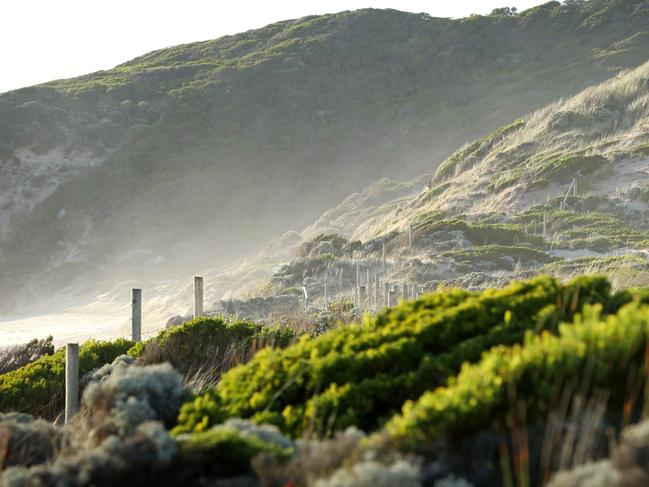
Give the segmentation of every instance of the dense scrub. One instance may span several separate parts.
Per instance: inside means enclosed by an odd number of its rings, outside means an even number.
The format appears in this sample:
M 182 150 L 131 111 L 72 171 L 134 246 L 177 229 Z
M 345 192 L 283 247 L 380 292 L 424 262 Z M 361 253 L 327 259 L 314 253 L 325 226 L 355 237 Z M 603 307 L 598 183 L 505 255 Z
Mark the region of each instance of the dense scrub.
M 557 335 L 545 331 L 520 345 L 495 347 L 483 356 L 477 364 L 464 364 L 461 372 L 447 386 L 425 393 L 416 401 L 405 404 L 401 415 L 397 415 L 387 423 L 386 428 L 392 440 L 405 449 L 420 450 L 443 435 L 457 437 L 476 432 L 490 424 L 499 416 L 503 419 L 510 405 L 512 391 L 525 402 L 527 420 L 546 418 L 551 400 L 558 394 L 558 383 L 577 383 L 587 374 L 591 389 L 605 388 L 610 395 L 609 402 L 618 407 L 619 415 L 628 390 L 628 378 L 631 370 L 642 363 L 649 324 L 649 308 L 633 303 L 624 306 L 617 314 L 602 318 L 600 305 L 584 308 L 584 315 L 571 324 L 561 325 Z
M 223 372 L 235 365 L 247 362 L 259 350 L 265 347 L 285 347 L 294 340 L 295 336 L 291 330 L 274 327 L 267 327 L 248 321 L 210 317 L 201 317 L 161 332 L 156 336 L 144 342 L 136 343 L 122 339 L 109 342 L 88 341 L 80 346 L 80 374 L 82 378 L 82 385 L 91 378 L 90 372 L 112 362 L 117 357 L 126 353 L 137 360 L 137 365 L 147 365 L 168 362 L 184 376 L 185 383 L 194 391 L 199 391 L 215 383 Z M 20 359 L 29 362 L 35 353 L 46 354 L 28 363 L 0 375 L 0 412 L 14 411 L 54 419 L 63 407 L 64 376 L 65 370 L 65 349 L 54 351 L 50 341 L 31 341 L 28 345 L 11 348 L 12 365 L 17 351 Z
M 184 375 L 194 389 L 199 390 L 216 382 L 222 372 L 238 364 L 247 362 L 259 350 L 265 347 L 285 347 L 295 338 L 295 334 L 287 328 L 267 327 L 255 322 L 219 317 L 199 317 L 173 328 L 160 332 L 156 337 L 135 345 L 130 353 L 139 357 L 138 364 L 143 365 L 167 362 Z
M 0 411 L 7 412 L 15 411 L 53 419 L 63 408 L 63 402 L 65 367 L 65 349 L 60 349 L 53 354 L 44 356 L 25 366 L 16 370 L 0 375 Z M 106 342 L 90 340 L 80 346 L 79 355 L 79 370 L 82 375 L 113 361 L 117 356 L 124 354 L 133 346 L 133 342 L 121 338 L 112 342 Z
M 443 384 L 465 364 L 478 361 L 483 352 L 494 346 L 521 343 L 527 331 L 555 331 L 559 321 L 568 320 L 586 304 L 601 303 L 605 313 L 614 311 L 631 297 L 627 293 L 612 295 L 607 279 L 595 277 L 578 279 L 565 286 L 548 277 L 513 284 L 503 289 L 475 293 L 459 290 L 443 290 L 385 311 L 361 325 L 335 330 L 315 339 L 304 338 L 285 350 L 263 350 L 250 363 L 227 372 L 216 388 L 183 406 L 179 419 L 179 431 L 202 430 L 230 416 L 250 417 L 256 421 L 277 424 L 283 431 L 296 435 L 307 430 L 324 435 L 351 425 L 367 430 L 375 429 L 408 399 L 416 399 L 425 391 Z

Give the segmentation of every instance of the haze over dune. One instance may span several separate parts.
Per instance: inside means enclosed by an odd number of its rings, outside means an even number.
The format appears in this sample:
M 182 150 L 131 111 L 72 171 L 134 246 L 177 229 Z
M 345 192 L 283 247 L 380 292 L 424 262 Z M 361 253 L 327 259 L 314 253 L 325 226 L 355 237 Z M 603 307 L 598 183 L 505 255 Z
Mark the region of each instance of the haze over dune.
M 217 267 L 256 250 L 274 235 L 302 227 L 338 201 L 383 176 L 404 180 L 433 171 L 457 147 L 561 96 L 566 96 L 646 60 L 649 48 L 646 41 L 647 8 L 642 1 L 627 1 L 613 7 L 606 1 L 566 4 L 548 3 L 515 16 L 503 14 L 454 20 L 388 10 L 365 10 L 285 21 L 239 35 L 152 52 L 108 71 L 0 94 L 0 204 L 1 308 L 12 315 L 37 310 L 40 296 L 49 298 L 42 310 L 82 303 L 116 286 L 147 285 Z

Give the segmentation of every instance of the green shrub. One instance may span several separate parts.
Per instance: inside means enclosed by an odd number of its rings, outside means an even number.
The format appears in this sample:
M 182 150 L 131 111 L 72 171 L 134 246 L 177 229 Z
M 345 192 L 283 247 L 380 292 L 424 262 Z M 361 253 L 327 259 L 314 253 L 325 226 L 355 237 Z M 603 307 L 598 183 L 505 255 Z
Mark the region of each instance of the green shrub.
M 603 167 L 609 161 L 601 155 L 585 155 L 581 153 L 574 154 L 568 154 L 552 160 L 534 169 L 533 177 L 540 181 L 556 180 L 573 177 L 578 173 L 582 175 L 590 174 Z
M 44 356 L 33 362 L 19 369 L 0 375 L 0 411 L 5 412 L 14 411 L 52 419 L 63 409 L 65 366 L 65 349 L 61 348 L 52 355 Z M 111 342 L 90 340 L 82 344 L 79 351 L 79 371 L 82 375 L 98 367 L 111 362 L 118 356 L 124 354 L 133 346 L 133 342 L 123 339 L 119 339 Z
M 543 264 L 544 263 L 552 262 L 558 259 L 544 252 L 528 247 L 495 245 L 487 245 L 483 246 L 473 247 L 444 253 L 444 257 L 452 257 L 457 263 L 461 264 L 465 267 L 471 267 L 490 262 L 495 264 L 500 268 L 513 270 L 515 263 L 519 261 L 529 265 L 534 262 Z
M 219 317 L 198 317 L 181 325 L 161 332 L 155 337 L 132 348 L 128 353 L 138 357 L 138 365 L 168 362 L 177 370 L 190 379 L 197 376 L 200 382 L 198 388 L 215 383 L 221 373 L 235 365 L 247 362 L 259 350 L 267 346 L 274 347 L 285 347 L 295 338 L 294 332 L 286 328 L 270 327 L 249 321 Z
M 477 246 L 491 245 L 512 246 L 528 245 L 537 248 L 544 248 L 548 246 L 540 236 L 529 235 L 524 232 L 524 226 L 519 224 L 478 223 L 472 224 L 466 222 L 458 219 L 440 221 L 430 220 L 426 220 L 422 222 L 417 222 L 413 227 L 415 234 L 415 241 L 423 235 L 429 235 L 438 232 L 444 232 L 461 231 L 467 240 Z
M 201 469 L 203 474 L 222 476 L 233 476 L 251 472 L 251 460 L 260 453 L 267 453 L 286 459 L 291 453 L 290 449 L 284 448 L 256 436 L 243 434 L 235 429 L 223 428 L 218 427 L 206 431 L 180 435 L 178 439 L 179 451 L 182 461 L 194 464 Z
M 589 368 L 591 388 L 603 387 L 607 390 L 613 403 L 622 403 L 626 389 L 630 367 L 641 363 L 649 324 L 649 306 L 632 303 L 622 308 L 617 314 L 601 318 L 601 305 L 584 308 L 583 317 L 576 317 L 574 324 L 561 324 L 558 336 L 546 332 L 526 340 L 524 345 L 498 346 L 486 353 L 478 363 L 464 365 L 459 375 L 450 381 L 448 386 L 424 393 L 416 402 L 406 402 L 401 413 L 387 422 L 386 429 L 393 441 L 402 449 L 417 451 L 444 435 L 454 437 L 474 433 L 506 414 L 508 407 L 508 393 L 513 389 L 519 398 L 530 398 L 526 403 L 528 421 L 547 417 L 549 403 L 556 394 L 556 385 L 562 381 L 572 383 L 582 377 L 585 367 Z
M 580 278 L 565 286 L 550 278 L 545 277 L 513 284 L 503 289 L 476 293 L 460 290 L 443 290 L 385 311 L 362 324 L 334 330 L 314 339 L 304 337 L 285 350 L 265 350 L 256 355 L 249 364 L 234 368 L 223 376 L 217 387 L 183 406 L 179 418 L 179 428 L 184 431 L 203 430 L 225 417 L 239 416 L 278 425 L 285 432 L 296 435 L 309 428 L 326 435 L 351 425 L 370 430 L 377 427 L 400 407 L 405 400 L 417 398 L 426 390 L 443 384 L 448 377 L 458 372 L 464 362 L 476 362 L 483 352 L 496 345 L 520 343 L 527 330 L 554 330 L 559 321 L 569 318 L 586 303 L 603 303 L 607 312 L 630 300 L 628 295 L 611 295 L 608 280 L 598 277 Z

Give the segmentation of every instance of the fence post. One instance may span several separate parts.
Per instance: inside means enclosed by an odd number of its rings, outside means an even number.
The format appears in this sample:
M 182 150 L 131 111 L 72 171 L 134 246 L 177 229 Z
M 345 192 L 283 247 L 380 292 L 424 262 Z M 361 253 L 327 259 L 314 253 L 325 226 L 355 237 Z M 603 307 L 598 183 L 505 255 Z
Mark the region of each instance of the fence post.
M 132 340 L 135 342 L 141 342 L 141 325 L 142 303 L 142 290 L 133 288 L 132 291 Z
M 203 315 L 203 277 L 195 276 L 194 279 L 194 318 L 198 317 Z
M 408 285 L 404 283 L 402 285 L 402 297 L 404 300 L 408 300 L 409 298 L 409 294 Z
M 79 381 L 79 345 L 76 343 L 67 343 L 66 348 L 65 388 L 65 423 L 68 424 L 71 420 L 73 416 L 78 409 Z

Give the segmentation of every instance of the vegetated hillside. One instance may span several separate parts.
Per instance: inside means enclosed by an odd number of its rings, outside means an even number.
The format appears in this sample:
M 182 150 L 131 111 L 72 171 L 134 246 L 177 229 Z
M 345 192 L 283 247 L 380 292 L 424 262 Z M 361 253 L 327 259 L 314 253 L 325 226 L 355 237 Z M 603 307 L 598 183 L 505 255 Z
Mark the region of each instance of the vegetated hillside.
M 645 0 L 594 0 L 586 2 L 549 3 L 514 16 L 504 14 L 453 20 L 387 10 L 365 10 L 286 21 L 243 34 L 156 51 L 109 70 L 0 95 L 0 268 L 3 309 L 22 304 L 7 292 L 30 275 L 32 293 L 54 294 L 76 283 L 89 293 L 120 278 L 137 276 L 139 280 L 171 276 L 227 260 L 258 245 L 267 235 L 307 223 L 342 197 L 383 175 L 402 179 L 430 170 L 460 144 L 542 105 L 610 76 L 617 69 L 641 64 L 649 54 L 647 31 L 649 9 Z
M 351 196 L 326 212 L 302 233 L 305 240 L 295 248 L 293 260 L 280 267 L 269 280 L 271 285 L 261 288 L 265 295 L 287 296 L 303 285 L 311 286 L 311 299 L 325 311 L 322 280 L 329 279 L 329 299 L 352 300 L 357 281 L 357 266 L 361 268 L 360 285 L 368 287 L 371 296 L 363 308 L 376 310 L 385 305 L 383 285 L 413 286 L 420 290 L 433 290 L 440 284 L 473 288 L 501 286 L 513 279 L 548 273 L 564 278 L 587 272 L 606 272 L 617 288 L 649 283 L 649 62 L 568 99 L 556 102 L 466 145 L 445 161 L 425 184 L 422 177 L 403 184 L 384 179 Z

